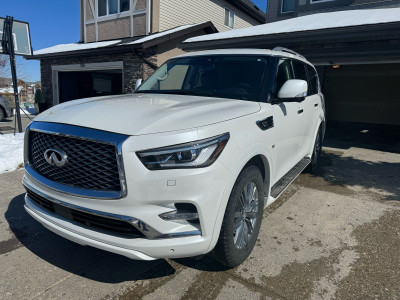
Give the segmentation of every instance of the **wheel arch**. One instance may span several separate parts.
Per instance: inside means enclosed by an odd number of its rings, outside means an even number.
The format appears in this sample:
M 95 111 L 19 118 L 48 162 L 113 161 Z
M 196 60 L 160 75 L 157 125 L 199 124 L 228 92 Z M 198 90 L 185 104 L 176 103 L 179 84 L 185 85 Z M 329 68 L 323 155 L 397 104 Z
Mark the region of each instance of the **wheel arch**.
M 244 165 L 239 174 L 248 166 L 251 165 L 255 165 L 260 171 L 263 178 L 265 195 L 266 197 L 269 195 L 270 179 L 270 165 L 268 160 L 265 156 L 261 154 L 258 154 L 254 156 Z
M 313 135 L 312 144 L 311 142 L 309 153 L 312 153 L 314 148 L 314 143 L 316 139 L 318 133 L 321 129 L 322 134 L 321 141 L 322 144 L 324 138 L 326 127 L 326 120 L 321 118 L 320 118 L 317 125 Z
M 218 212 L 217 218 L 215 222 L 214 230 L 212 235 L 210 244 L 208 252 L 212 250 L 215 246 L 217 242 L 219 237 L 223 219 L 228 202 L 233 188 L 235 184 L 237 179 L 245 168 L 250 165 L 255 165 L 260 171 L 263 178 L 264 184 L 264 194 L 266 195 L 263 200 L 268 197 L 270 190 L 271 167 L 270 160 L 266 154 L 258 153 L 254 153 L 246 159 L 242 160 L 242 163 L 238 164 L 235 169 L 239 171 L 234 172 L 231 179 L 229 183 L 226 187 L 224 193 L 224 197 L 225 201 L 221 202 Z M 265 202 L 264 205 L 265 208 Z

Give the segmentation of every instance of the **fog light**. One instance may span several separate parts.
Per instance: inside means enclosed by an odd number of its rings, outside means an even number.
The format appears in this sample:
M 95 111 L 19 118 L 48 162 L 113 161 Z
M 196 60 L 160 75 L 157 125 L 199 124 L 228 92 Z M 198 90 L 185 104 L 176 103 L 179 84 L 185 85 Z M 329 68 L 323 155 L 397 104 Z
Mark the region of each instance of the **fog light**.
M 171 211 L 166 213 L 160 214 L 159 217 L 166 221 L 177 221 L 180 223 L 186 223 L 188 222 L 192 224 L 194 223 L 198 223 L 199 222 L 199 218 L 196 206 L 192 204 L 188 203 L 177 203 L 175 204 L 176 210 Z
M 165 213 L 159 215 L 162 219 L 167 221 L 182 220 L 191 221 L 198 220 L 198 213 L 182 212 L 180 212 L 176 210 L 173 211 Z

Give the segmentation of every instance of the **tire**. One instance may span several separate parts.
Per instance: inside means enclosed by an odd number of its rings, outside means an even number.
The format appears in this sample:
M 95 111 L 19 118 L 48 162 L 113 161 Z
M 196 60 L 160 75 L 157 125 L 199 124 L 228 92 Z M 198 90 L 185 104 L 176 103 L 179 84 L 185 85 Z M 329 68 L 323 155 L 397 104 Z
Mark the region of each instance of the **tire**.
M 321 127 L 320 127 L 317 134 L 313 149 L 313 151 L 310 164 L 307 167 L 305 172 L 312 173 L 317 169 L 318 161 L 322 151 L 322 142 L 321 131 Z
M 252 251 L 257 240 L 262 220 L 264 204 L 264 185 L 260 170 L 255 165 L 250 165 L 243 170 L 236 181 L 230 196 L 225 213 L 218 242 L 213 252 L 214 256 L 223 264 L 229 268 L 236 267 L 246 260 Z M 250 192 L 246 196 L 246 191 Z
M 0 107 L 0 121 L 1 123 L 4 119 L 5 121 L 5 114 L 4 110 Z

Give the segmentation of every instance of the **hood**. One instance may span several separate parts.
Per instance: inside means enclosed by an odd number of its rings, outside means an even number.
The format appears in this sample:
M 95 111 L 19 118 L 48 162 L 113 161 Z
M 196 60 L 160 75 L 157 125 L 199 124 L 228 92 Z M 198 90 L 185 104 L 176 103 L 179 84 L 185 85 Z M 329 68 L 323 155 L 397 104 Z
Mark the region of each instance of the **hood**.
M 258 102 L 218 98 L 178 95 L 144 94 L 131 94 L 127 95 L 100 97 L 76 100 L 64 103 L 47 110 L 36 117 L 34 121 L 61 123 L 80 126 L 129 135 L 141 135 L 188 129 L 204 126 L 237 118 L 260 111 L 260 106 Z

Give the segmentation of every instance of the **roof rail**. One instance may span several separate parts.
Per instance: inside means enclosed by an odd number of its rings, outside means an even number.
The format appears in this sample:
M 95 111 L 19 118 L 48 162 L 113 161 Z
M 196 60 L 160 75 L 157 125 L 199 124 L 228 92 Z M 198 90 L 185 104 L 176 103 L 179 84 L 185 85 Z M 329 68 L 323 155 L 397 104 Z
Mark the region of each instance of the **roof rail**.
M 298 56 L 304 59 L 307 59 L 304 56 L 292 50 L 279 46 L 272 48 L 272 51 L 276 51 L 285 52 Z

